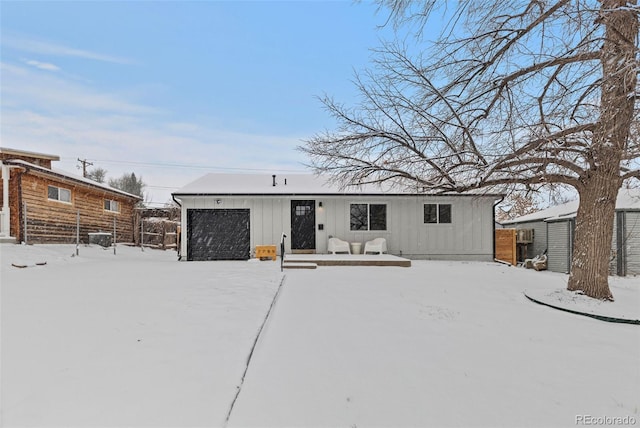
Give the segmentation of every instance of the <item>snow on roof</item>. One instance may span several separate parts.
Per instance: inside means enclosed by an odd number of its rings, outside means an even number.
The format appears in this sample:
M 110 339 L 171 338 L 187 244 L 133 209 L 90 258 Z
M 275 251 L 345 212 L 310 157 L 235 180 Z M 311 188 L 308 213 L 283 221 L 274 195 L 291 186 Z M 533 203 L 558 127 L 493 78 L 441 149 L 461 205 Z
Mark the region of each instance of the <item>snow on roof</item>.
M 46 173 L 52 173 L 59 176 L 100 188 L 134 198 L 141 199 L 138 195 L 132 194 L 95 181 L 84 177 L 69 173 L 65 171 L 55 168 L 47 168 L 30 163 L 22 160 L 14 159 L 5 162 L 15 165 L 20 165 Z
M 191 194 L 312 194 L 372 193 L 386 193 L 381 187 L 372 185 L 360 186 L 355 186 L 342 190 L 338 185 L 330 183 L 327 179 L 311 174 L 286 174 L 276 175 L 275 180 L 276 186 L 273 185 L 274 181 L 273 174 L 230 174 L 210 173 L 186 185 L 173 194 L 179 195 Z
M 232 174 L 210 173 L 190 183 L 173 193 L 177 196 L 182 195 L 288 195 L 292 194 L 303 195 L 353 194 L 384 195 L 397 194 L 395 195 L 424 193 L 401 188 L 388 182 L 382 183 L 355 185 L 342 188 L 337 184 L 332 182 L 327 178 L 311 174 L 284 174 L 276 175 L 274 184 L 274 178 L 272 174 Z M 482 196 L 500 197 L 492 193 L 491 195 L 473 195 Z
M 41 153 L 28 151 L 9 148 L 4 147 L 0 147 L 0 154 L 5 154 L 11 156 L 22 156 L 43 159 L 53 160 L 58 161 L 60 160 L 59 156 L 55 155 Z
M 535 221 L 550 221 L 559 220 L 565 218 L 572 218 L 576 216 L 577 211 L 579 204 L 579 200 L 574 200 L 564 204 L 558 205 L 507 221 L 503 221 L 502 224 L 511 224 Z M 633 189 L 628 189 L 624 188 L 619 191 L 616 202 L 616 210 L 640 210 L 640 191 Z

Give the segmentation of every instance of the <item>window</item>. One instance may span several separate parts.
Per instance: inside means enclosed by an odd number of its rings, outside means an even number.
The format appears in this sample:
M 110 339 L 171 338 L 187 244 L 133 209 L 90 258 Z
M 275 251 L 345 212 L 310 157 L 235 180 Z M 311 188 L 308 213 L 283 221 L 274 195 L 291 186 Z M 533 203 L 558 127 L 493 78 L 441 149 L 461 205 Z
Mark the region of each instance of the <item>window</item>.
M 104 209 L 108 211 L 119 212 L 119 205 L 117 201 L 105 199 L 104 202 Z
M 439 223 L 452 223 L 452 204 L 424 204 L 424 223 L 428 223 L 432 224 Z
M 54 186 L 48 186 L 48 200 L 54 200 L 64 202 L 71 203 L 71 192 L 70 190 Z
M 382 204 L 351 204 L 350 209 L 350 230 L 354 231 L 361 230 L 386 230 L 386 205 Z
M 309 214 L 312 210 L 312 207 L 307 205 L 296 205 L 295 208 L 295 215 L 298 216 L 305 216 Z

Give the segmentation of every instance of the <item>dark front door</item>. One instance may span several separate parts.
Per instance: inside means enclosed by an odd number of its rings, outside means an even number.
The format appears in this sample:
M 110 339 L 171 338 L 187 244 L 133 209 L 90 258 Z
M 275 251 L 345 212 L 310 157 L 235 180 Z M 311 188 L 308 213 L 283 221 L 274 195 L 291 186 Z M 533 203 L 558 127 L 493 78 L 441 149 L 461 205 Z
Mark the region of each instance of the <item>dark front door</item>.
M 315 237 L 315 200 L 291 200 L 291 250 L 315 250 L 316 246 Z
M 219 260 L 247 260 L 250 255 L 250 209 L 188 209 L 187 214 L 187 257 L 189 261 Z

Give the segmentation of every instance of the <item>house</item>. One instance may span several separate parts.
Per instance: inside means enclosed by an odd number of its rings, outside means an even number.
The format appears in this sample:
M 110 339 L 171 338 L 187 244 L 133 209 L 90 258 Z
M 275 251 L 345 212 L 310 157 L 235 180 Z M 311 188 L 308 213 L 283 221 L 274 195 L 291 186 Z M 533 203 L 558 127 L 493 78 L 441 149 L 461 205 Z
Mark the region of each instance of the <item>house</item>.
M 494 261 L 494 205 L 502 195 L 433 195 L 400 191 L 375 185 L 352 186 L 343 189 L 321 177 L 308 174 L 283 175 L 253 174 L 208 174 L 173 193 L 173 198 L 181 207 L 182 236 L 180 246 L 182 257 L 188 260 L 248 259 L 257 245 L 278 245 L 284 234 L 285 252 L 296 253 L 327 253 L 328 238 L 334 237 L 353 243 L 364 243 L 375 238 L 386 238 L 388 253 L 408 258 L 421 259 L 476 260 Z
M 120 242 L 133 242 L 133 209 L 142 198 L 96 182 L 52 167 L 52 162 L 59 160 L 59 156 L 0 147 L 0 166 L 2 177 L 0 184 L 0 191 L 2 195 L 2 208 L 0 216 L 0 240 L 11 242 L 44 243 L 75 243 L 77 236 L 81 242 L 88 242 L 88 233 L 97 232 L 113 233 L 115 224 L 116 240 Z
M 548 269 L 555 272 L 570 273 L 575 225 L 575 219 L 579 203 L 575 200 L 511 220 L 502 223 L 502 227 L 520 230 L 531 230 L 532 242 L 525 246 L 525 257 L 530 258 L 547 251 L 548 263 Z M 620 189 L 616 202 L 613 239 L 611 245 L 611 253 L 610 272 L 620 276 L 640 274 L 640 192 L 632 189 Z

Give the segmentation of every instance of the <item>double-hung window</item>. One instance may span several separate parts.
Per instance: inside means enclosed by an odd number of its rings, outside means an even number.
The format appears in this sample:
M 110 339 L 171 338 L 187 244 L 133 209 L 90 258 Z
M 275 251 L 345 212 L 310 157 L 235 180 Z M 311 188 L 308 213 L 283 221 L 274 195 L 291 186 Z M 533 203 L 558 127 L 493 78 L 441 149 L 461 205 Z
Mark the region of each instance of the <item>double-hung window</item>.
M 113 200 L 105 199 L 104 202 L 104 208 L 106 211 L 119 212 L 119 206 L 118 202 Z
M 452 204 L 424 204 L 424 224 L 441 224 L 452 223 Z
M 49 185 L 48 188 L 48 199 L 62 202 L 71 203 L 71 190 L 67 189 Z
M 386 212 L 387 204 L 377 204 L 359 203 L 359 204 L 350 204 L 350 230 L 355 231 L 378 230 L 386 230 L 387 226 Z

